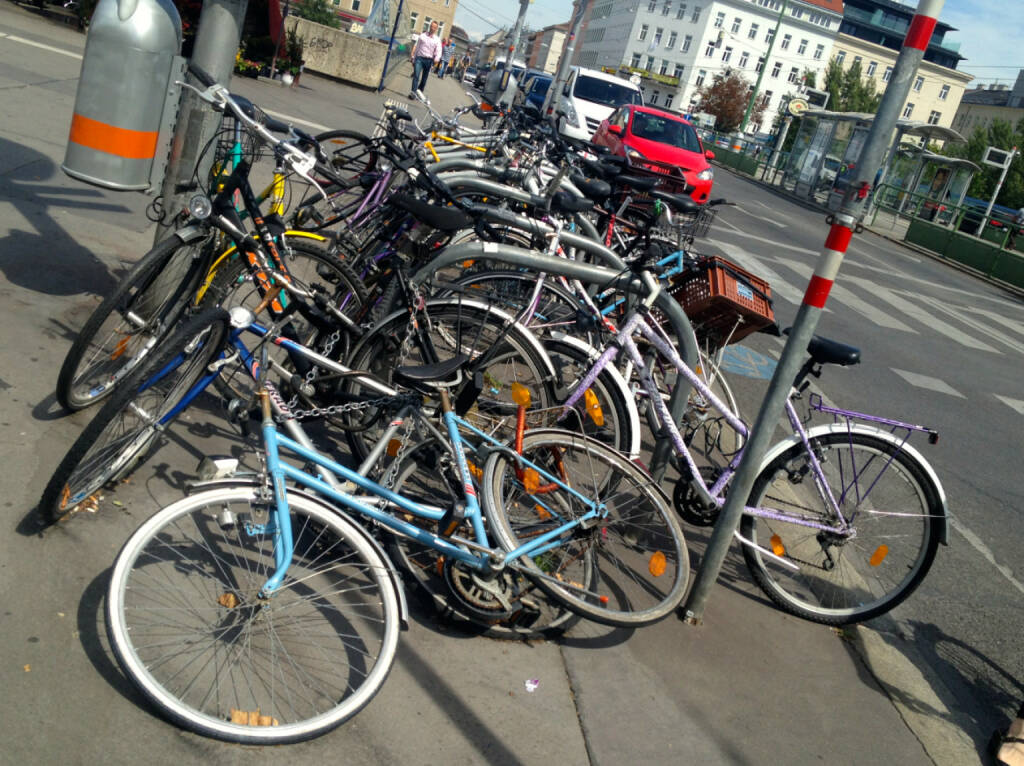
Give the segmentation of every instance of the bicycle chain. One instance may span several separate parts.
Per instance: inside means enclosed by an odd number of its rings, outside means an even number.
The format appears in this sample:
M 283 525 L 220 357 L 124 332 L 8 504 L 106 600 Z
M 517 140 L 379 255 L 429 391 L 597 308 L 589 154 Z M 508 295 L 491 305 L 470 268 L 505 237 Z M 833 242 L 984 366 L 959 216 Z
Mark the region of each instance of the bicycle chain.
M 412 395 L 389 395 L 370 400 L 319 407 L 315 406 L 307 410 L 294 410 L 289 403 L 285 403 L 276 386 L 268 382 L 265 387 L 271 399 L 277 406 L 280 412 L 274 415 L 275 421 L 279 422 L 310 417 L 324 417 L 391 404 L 398 406 L 419 401 L 419 397 Z

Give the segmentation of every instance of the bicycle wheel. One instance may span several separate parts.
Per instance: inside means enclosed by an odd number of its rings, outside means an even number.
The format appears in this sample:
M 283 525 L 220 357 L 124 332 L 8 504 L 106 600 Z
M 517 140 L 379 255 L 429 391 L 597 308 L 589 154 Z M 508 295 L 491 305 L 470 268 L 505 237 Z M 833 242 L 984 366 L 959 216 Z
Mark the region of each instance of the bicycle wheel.
M 322 229 L 356 209 L 355 205 L 364 195 L 365 191 L 359 182 L 362 175 L 374 171 L 378 161 L 378 153 L 371 139 L 363 133 L 346 130 L 333 130 L 314 136 L 327 156 L 327 164 L 339 180 L 321 183 L 331 202 L 326 201 L 320 191 L 312 188 L 297 205 L 291 223 L 296 229 L 311 230 Z
M 66 355 L 57 379 L 56 394 L 59 403 L 68 411 L 75 411 L 95 403 L 112 393 L 117 385 L 159 342 L 170 330 L 186 305 L 196 270 L 195 264 L 204 259 L 199 256 L 209 241 L 186 243 L 174 235 L 152 249 L 138 261 L 120 282 L 114 292 L 100 303 L 86 322 Z M 158 284 L 160 296 L 152 295 L 151 287 Z
M 166 718 L 188 730 L 217 739 L 250 744 L 277 744 L 311 739 L 335 727 L 364 707 L 384 683 L 394 658 L 400 620 L 397 594 L 386 562 L 359 527 L 335 511 L 297 493 L 289 495 L 293 544 L 292 560 L 282 585 L 267 598 L 259 594 L 275 567 L 276 536 L 267 504 L 253 487 L 211 490 L 180 500 L 149 519 L 129 538 L 115 560 L 106 602 L 107 631 L 114 654 L 125 673 Z
M 512 385 L 518 383 L 530 390 L 533 409 L 550 408 L 554 402 L 549 361 L 538 343 L 520 326 L 512 323 L 508 315 L 480 303 L 451 298 L 426 301 L 426 319 L 418 319 L 432 348 L 424 348 L 405 311 L 387 318 L 366 333 L 353 350 L 347 364 L 352 369 L 371 373 L 378 380 L 390 384 L 396 367 L 423 365 L 436 361 L 428 356 L 434 352 L 442 362 L 463 353 L 472 361 L 468 371 L 471 379 L 478 375 L 485 385 L 465 418 L 486 430 L 511 427 L 516 408 L 512 395 Z M 383 428 L 379 408 L 371 407 L 350 414 L 342 426 L 348 429 L 353 452 L 361 459 L 369 453 L 368 445 L 376 442 Z M 374 398 L 375 394 L 352 376 L 342 379 L 338 399 L 345 401 L 366 397 Z
M 584 523 L 562 534 L 538 553 L 517 560 L 547 593 L 584 617 L 603 624 L 628 627 L 652 623 L 669 614 L 683 599 L 689 575 L 689 562 L 683 534 L 660 488 L 649 475 L 604 444 L 567 431 L 539 430 L 526 433 L 521 455 L 571 487 L 575 493 L 548 483 L 530 468 L 518 473 L 517 459 L 504 452 L 491 454 L 485 465 L 481 484 L 483 504 L 496 540 L 509 552 L 587 513 L 590 504 L 578 495 L 598 504 L 604 513 L 594 523 Z M 597 569 L 596 585 L 587 587 L 580 571 L 589 558 Z
M 185 323 L 139 366 L 102 408 L 74 442 L 48 482 L 40 501 L 39 509 L 45 519 L 52 522 L 76 511 L 95 506 L 94 496 L 105 485 L 126 476 L 147 453 L 171 419 L 168 415 L 206 371 L 209 364 L 222 350 L 230 326 L 227 312 L 215 309 L 201 313 Z
M 838 625 L 860 622 L 886 612 L 907 598 L 926 576 L 936 554 L 942 518 L 939 490 L 913 456 L 876 436 L 860 432 L 823 434 L 812 439 L 813 451 L 839 509 L 852 526 L 851 534 L 823 531 L 808 525 L 835 525 L 837 520 L 815 476 L 811 458 L 801 444 L 789 449 L 764 468 L 754 482 L 748 505 L 807 522 L 779 520 L 745 514 L 741 523 L 741 534 L 748 540 L 772 552 L 797 568 L 792 568 L 749 545 L 742 548 L 751 575 L 768 597 L 785 611 L 815 622 Z
M 365 287 L 346 261 L 332 255 L 318 243 L 301 238 L 286 236 L 279 247 L 280 255 L 292 283 L 304 290 L 318 295 L 325 303 L 337 309 L 354 323 L 360 319 L 367 300 Z M 231 308 L 239 306 L 254 310 L 262 303 L 265 289 L 257 284 L 245 257 L 239 256 L 219 268 L 204 296 L 204 305 L 219 305 Z M 215 382 L 224 397 L 246 399 L 253 393 L 252 376 L 239 364 L 224 370 Z M 281 332 L 289 338 L 311 347 L 319 342 L 321 350 L 330 340 L 298 312 L 292 314 Z M 335 359 L 347 356 L 354 330 L 339 321 L 330 356 Z M 290 370 L 295 368 L 284 349 L 272 347 L 269 359 Z M 317 377 L 312 382 L 315 387 L 329 384 Z M 282 294 L 278 302 L 286 308 L 289 298 Z
M 405 569 L 443 618 L 458 623 L 469 624 L 491 638 L 512 639 L 548 637 L 563 632 L 578 622 L 579 616 L 549 599 L 526 575 L 507 569 L 485 582 L 468 568 L 451 561 L 434 548 L 402 536 L 393 535 L 388 546 L 390 557 Z M 394 490 L 406 498 L 430 507 L 446 508 L 463 499 L 461 482 L 447 446 L 435 439 L 411 448 L 394 470 Z M 438 534 L 438 522 L 403 513 L 402 518 L 433 533 Z M 472 540 L 474 535 L 466 521 L 454 534 Z M 593 567 L 586 582 L 592 582 Z
M 640 450 L 639 420 L 634 400 L 625 383 L 613 366 L 607 366 L 599 374 L 583 397 L 574 406 L 574 414 L 570 414 L 562 421 L 562 427 L 586 434 L 631 457 L 638 457 Z M 557 333 L 542 340 L 543 344 L 555 370 L 555 391 L 556 403 L 565 403 L 599 356 L 599 352 L 578 340 Z

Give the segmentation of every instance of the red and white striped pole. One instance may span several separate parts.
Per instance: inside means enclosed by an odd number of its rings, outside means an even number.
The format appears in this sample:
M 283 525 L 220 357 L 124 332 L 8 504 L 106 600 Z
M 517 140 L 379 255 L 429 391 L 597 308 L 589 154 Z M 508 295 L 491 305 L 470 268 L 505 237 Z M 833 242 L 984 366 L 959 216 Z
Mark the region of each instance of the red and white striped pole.
M 683 620 L 695 624 L 700 623 L 710 590 L 718 576 L 753 483 L 775 428 L 783 413 L 784 405 L 794 379 L 805 358 L 807 346 L 812 337 L 851 240 L 863 215 L 873 180 L 889 146 L 895 127 L 919 65 L 933 33 L 944 0 L 920 0 L 857 164 L 855 177 L 848 187 L 839 211 L 827 219 L 831 227 L 815 270 L 805 292 L 787 341 L 744 450 L 741 461 L 684 609 Z

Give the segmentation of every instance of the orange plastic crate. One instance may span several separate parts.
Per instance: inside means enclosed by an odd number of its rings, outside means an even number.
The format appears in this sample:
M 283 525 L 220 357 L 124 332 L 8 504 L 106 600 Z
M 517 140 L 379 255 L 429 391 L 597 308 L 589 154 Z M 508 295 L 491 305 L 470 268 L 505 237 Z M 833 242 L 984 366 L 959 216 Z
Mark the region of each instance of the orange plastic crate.
M 718 255 L 704 258 L 672 281 L 669 292 L 681 305 L 699 336 L 717 343 L 735 343 L 774 321 L 770 286 L 767 282 Z

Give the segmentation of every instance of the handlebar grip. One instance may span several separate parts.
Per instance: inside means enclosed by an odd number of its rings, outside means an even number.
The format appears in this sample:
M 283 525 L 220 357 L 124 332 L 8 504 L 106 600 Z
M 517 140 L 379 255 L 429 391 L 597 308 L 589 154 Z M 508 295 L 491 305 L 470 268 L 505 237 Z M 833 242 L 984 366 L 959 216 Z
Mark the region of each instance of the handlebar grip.
M 275 133 L 286 134 L 291 131 L 291 126 L 287 123 L 272 117 L 264 112 L 262 115 L 264 126 L 270 131 Z
M 189 61 L 188 67 L 189 71 L 193 74 L 200 83 L 206 87 L 210 87 L 217 84 L 217 82 L 212 76 L 199 66 Z

